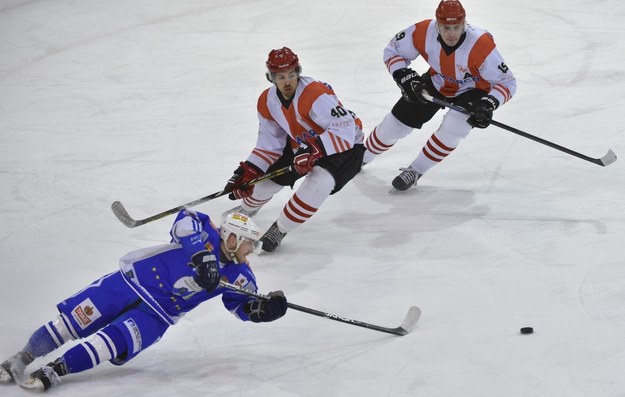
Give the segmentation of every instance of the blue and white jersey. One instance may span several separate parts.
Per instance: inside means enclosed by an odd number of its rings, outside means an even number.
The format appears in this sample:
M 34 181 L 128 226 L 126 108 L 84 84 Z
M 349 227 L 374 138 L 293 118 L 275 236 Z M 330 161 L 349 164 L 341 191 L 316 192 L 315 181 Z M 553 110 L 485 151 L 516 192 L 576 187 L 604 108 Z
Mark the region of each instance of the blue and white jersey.
M 248 263 L 237 264 L 228 258 L 222 258 L 220 246 L 220 232 L 212 223 L 208 215 L 202 213 L 185 210 L 179 213 L 171 229 L 172 243 L 142 249 L 128 253 L 120 259 L 120 269 L 126 282 L 163 320 L 170 324 L 174 324 L 186 313 L 205 301 L 221 295 L 224 306 L 236 316 L 244 321 L 250 320 L 243 309 L 246 302 L 256 299 L 220 286 L 212 292 L 208 292 L 196 284 L 193 278 L 195 270 L 191 265 L 190 257 L 196 252 L 206 250 L 215 255 L 218 260 L 222 280 L 253 292 L 257 291 L 256 279 Z

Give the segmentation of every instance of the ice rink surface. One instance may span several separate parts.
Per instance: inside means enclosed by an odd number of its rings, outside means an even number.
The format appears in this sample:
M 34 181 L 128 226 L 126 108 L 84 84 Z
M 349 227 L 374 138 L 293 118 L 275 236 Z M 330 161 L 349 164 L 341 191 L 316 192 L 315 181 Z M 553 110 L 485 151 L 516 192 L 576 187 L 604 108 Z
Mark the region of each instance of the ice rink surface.
M 240 323 L 216 299 L 206 303 L 170 329 L 163 340 L 121 368 L 105 363 L 88 372 L 68 376 L 49 396 L 225 396 L 616 397 L 625 396 L 625 153 L 624 124 L 625 4 L 622 0 L 464 1 L 469 23 L 489 30 L 518 81 L 518 95 L 495 113 L 495 119 L 596 158 L 611 149 L 622 158 L 606 169 L 494 127 L 473 131 L 460 147 L 419 181 L 419 187 L 404 193 L 389 193 L 397 169 L 409 164 L 441 120 L 443 112 L 362 171 L 344 190 L 329 199 L 312 219 L 286 237 L 280 251 L 250 257 L 263 292 L 282 288 L 291 302 L 384 326 L 398 326 L 410 305 L 418 305 L 424 313 L 412 334 L 396 337 L 292 311 L 279 321 L 268 324 Z M 56 315 L 55 304 L 117 267 L 118 258 L 131 250 L 166 242 L 172 217 L 134 229 L 125 228 L 110 212 L 110 203 L 120 199 L 133 216 L 143 218 L 220 190 L 256 142 L 256 100 L 266 86 L 264 63 L 270 49 L 289 46 L 299 55 L 305 74 L 330 83 L 346 107 L 360 115 L 368 134 L 398 99 L 399 92 L 382 63 L 382 49 L 394 34 L 413 23 L 433 16 L 438 1 L 238 1 L 0 0 L 0 356 L 2 360 L 21 348 L 32 331 Z M 260 212 L 256 220 L 264 230 L 275 220 L 291 193 L 285 189 Z M 216 216 L 236 203 L 222 197 L 195 208 Z M 30 395 L 14 385 L 0 387 L 2 397 Z M 519 335 L 523 326 L 535 327 L 533 335 Z M 35 363 L 43 364 L 57 357 L 55 353 Z M 424 72 L 422 61 L 412 65 Z

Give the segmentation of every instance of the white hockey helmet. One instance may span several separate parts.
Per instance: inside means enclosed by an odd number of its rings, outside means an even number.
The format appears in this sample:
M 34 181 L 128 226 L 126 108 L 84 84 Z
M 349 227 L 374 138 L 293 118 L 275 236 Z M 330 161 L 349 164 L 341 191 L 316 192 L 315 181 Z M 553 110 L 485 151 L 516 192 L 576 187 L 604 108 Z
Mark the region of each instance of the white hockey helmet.
M 260 239 L 261 234 L 253 220 L 249 217 L 241 213 L 234 212 L 227 215 L 223 220 L 220 228 L 221 240 L 226 241 L 230 234 L 234 234 L 237 239 L 237 244 L 235 249 L 230 252 L 233 252 L 237 251 L 241 244 L 246 239 L 251 241 L 254 243 Z

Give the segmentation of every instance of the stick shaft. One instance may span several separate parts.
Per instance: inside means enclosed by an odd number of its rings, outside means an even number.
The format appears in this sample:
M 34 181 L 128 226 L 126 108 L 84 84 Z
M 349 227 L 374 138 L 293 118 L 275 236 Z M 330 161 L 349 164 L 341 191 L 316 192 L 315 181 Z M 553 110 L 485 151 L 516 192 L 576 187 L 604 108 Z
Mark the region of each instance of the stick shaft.
M 405 335 L 414 327 L 420 316 L 420 309 L 415 306 L 411 307 L 404 321 L 401 326 L 393 328 L 384 327 L 356 320 L 330 313 L 310 308 L 289 302 L 287 302 L 288 307 L 291 309 L 336 321 L 369 329 L 401 336 Z M 245 290 L 233 284 L 222 281 L 220 281 L 220 285 L 235 291 L 262 299 L 269 299 L 268 296 Z
M 492 119 L 491 124 L 508 131 L 560 151 L 579 158 L 602 166 L 606 166 L 612 164 L 616 159 L 616 155 L 610 149 L 607 154 L 600 158 L 594 158 L 575 151 L 518 129 Z M 458 112 L 468 115 L 472 115 L 472 113 L 466 109 L 457 105 L 444 101 L 423 92 L 422 94 L 424 98 L 433 103 L 443 107 L 447 107 Z
M 111 208 L 116 217 L 127 227 L 132 228 L 161 219 L 167 216 L 177 213 L 182 210 L 211 200 L 229 194 L 231 191 L 222 190 L 193 201 L 184 204 L 156 214 L 143 219 L 137 220 L 131 217 L 120 201 L 116 201 L 112 203 Z M 263 175 L 241 186 L 244 187 L 254 185 L 265 180 L 273 178 L 287 173 L 292 170 L 292 166 L 287 166 Z

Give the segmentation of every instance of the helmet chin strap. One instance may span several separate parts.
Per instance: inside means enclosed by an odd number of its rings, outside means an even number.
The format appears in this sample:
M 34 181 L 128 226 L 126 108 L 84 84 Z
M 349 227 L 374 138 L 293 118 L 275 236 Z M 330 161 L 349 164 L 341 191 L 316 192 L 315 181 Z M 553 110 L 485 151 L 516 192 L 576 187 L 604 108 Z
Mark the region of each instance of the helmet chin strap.
M 234 251 L 230 250 L 226 247 L 225 248 L 225 243 L 224 246 L 222 250 L 222 252 L 224 252 L 228 258 L 236 264 L 240 264 L 239 263 L 235 255 L 236 249 Z
M 231 250 L 227 246 L 227 242 L 224 242 L 222 251 L 226 251 L 225 252 L 231 261 L 232 260 L 235 264 L 239 264 L 239 262 L 236 257 L 235 253 L 237 252 L 241 245 L 243 241 L 243 239 L 235 235 L 237 242 L 235 248 Z

